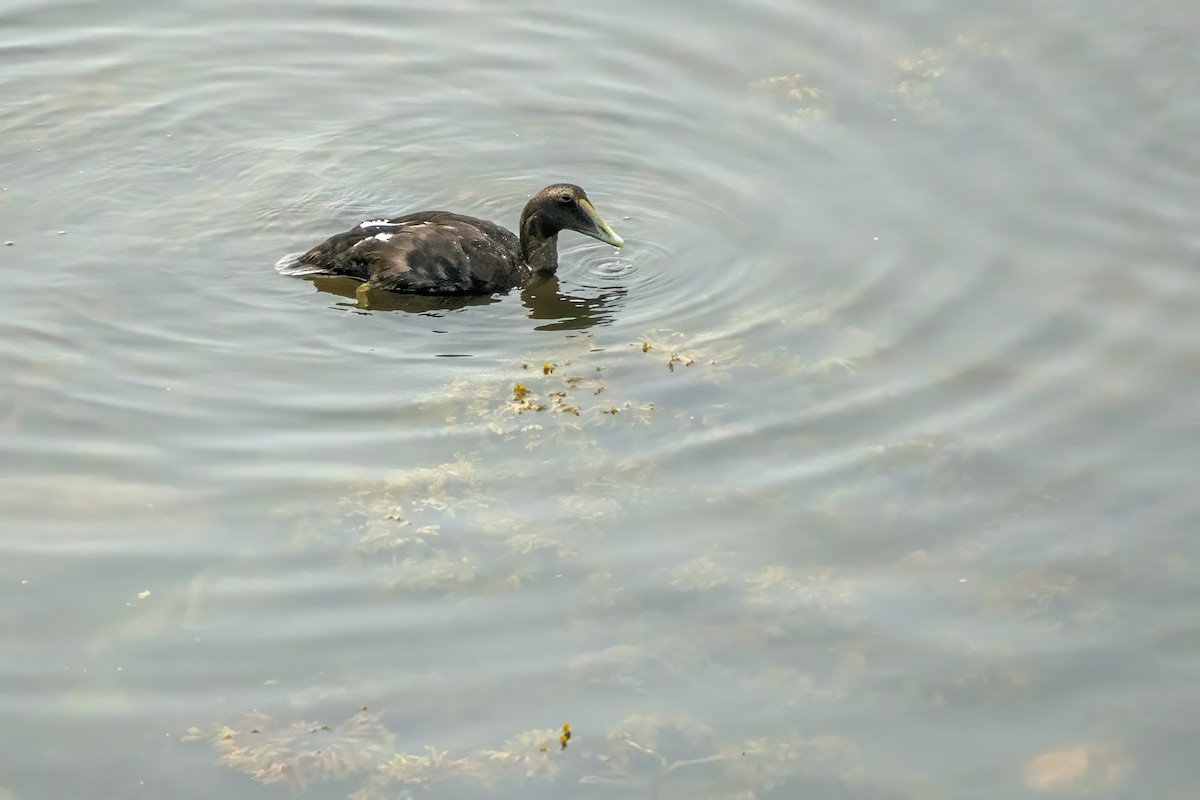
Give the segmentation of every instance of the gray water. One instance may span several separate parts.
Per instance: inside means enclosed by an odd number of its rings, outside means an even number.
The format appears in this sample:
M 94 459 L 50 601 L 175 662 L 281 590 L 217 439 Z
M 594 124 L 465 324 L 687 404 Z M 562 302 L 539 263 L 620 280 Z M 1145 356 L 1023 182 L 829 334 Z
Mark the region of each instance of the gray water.
M 1007 798 L 1046 795 L 1148 798 L 1200 797 L 1200 594 L 1198 461 L 1200 109 L 1200 11 L 1185 0 L 1007 2 L 481 2 L 63 2 L 0 0 L 0 242 L 0 513 L 0 798 L 814 798 Z M 556 179 L 580 183 L 627 244 L 621 251 L 565 233 L 558 281 L 470 305 L 417 304 L 345 282 L 280 277 L 272 263 L 369 217 L 442 207 L 513 225 L 527 196 Z

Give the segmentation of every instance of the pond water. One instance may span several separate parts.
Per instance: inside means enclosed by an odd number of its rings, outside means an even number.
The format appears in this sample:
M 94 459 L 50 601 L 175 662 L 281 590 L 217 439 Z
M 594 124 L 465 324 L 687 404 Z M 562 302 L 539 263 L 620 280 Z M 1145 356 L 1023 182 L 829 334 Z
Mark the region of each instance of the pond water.
M 98 2 L 0 1 L 0 540 L 0 798 L 565 798 L 1008 798 L 1047 794 L 1171 798 L 1200 797 L 1195 712 L 1200 686 L 1199 408 L 1200 12 L 1183 0 L 1031 2 L 769 0 L 567 3 L 533 0 Z M 439 304 L 275 274 L 274 261 L 368 218 L 439 207 L 513 226 L 527 196 L 557 179 L 582 184 L 627 247 L 563 234 L 558 279 L 477 303 Z

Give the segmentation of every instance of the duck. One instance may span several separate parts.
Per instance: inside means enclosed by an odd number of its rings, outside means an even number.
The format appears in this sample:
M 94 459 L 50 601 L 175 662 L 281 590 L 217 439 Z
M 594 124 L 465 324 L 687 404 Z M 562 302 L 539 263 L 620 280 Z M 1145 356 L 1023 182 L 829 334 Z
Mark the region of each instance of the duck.
M 540 278 L 554 276 L 558 267 L 558 234 L 565 230 L 578 232 L 620 249 L 625 243 L 603 219 L 582 188 L 572 183 L 555 183 L 541 189 L 528 200 L 520 216 L 518 234 L 487 220 L 442 210 L 422 211 L 388 219 L 368 219 L 346 232 L 336 234 L 302 254 L 281 259 L 275 266 L 281 274 L 315 277 L 343 276 L 394 292 L 438 295 L 492 294 L 526 286 Z

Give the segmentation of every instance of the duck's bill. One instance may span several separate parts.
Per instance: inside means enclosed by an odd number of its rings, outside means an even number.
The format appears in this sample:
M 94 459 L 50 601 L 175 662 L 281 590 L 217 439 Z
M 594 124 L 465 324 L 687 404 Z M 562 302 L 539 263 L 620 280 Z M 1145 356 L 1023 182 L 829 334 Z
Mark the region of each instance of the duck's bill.
M 599 214 L 590 201 L 585 198 L 579 200 L 579 205 L 591 221 L 593 229 L 582 232 L 614 247 L 621 248 L 624 244 L 623 239 L 615 233 Z

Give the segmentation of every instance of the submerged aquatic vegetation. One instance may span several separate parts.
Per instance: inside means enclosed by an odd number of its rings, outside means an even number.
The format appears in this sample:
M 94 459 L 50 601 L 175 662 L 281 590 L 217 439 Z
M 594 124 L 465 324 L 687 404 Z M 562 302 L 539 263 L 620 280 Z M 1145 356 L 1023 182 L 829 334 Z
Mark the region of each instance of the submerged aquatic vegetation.
M 1131 770 L 1130 759 L 1122 748 L 1109 745 L 1085 744 L 1044 753 L 1030 759 L 1025 765 L 1022 771 L 1025 784 L 1031 790 L 1048 793 L 1081 795 L 1110 789 L 1124 780 Z
M 422 592 L 435 591 L 457 591 L 478 582 L 480 560 L 487 553 L 465 542 L 460 532 L 466 521 L 487 507 L 489 501 L 477 471 L 477 456 L 460 455 L 442 464 L 390 471 L 382 477 L 346 481 L 324 515 L 306 510 L 297 520 L 298 542 L 301 546 L 333 547 L 341 553 L 341 561 L 350 568 L 371 570 L 385 588 Z
M 741 742 L 721 742 L 709 727 L 686 715 L 660 718 L 641 715 L 629 718 L 612 729 L 598 758 L 604 769 L 579 779 L 581 783 L 614 785 L 628 789 L 651 789 L 658 797 L 703 798 L 756 797 L 763 792 L 809 778 L 842 783 L 855 779 L 861 771 L 858 758 L 849 744 L 835 736 L 819 736 L 811 739 L 791 738 L 778 740 L 758 739 Z
M 580 436 L 588 426 L 611 425 L 612 409 L 640 411 L 627 421 L 643 423 L 654 404 L 641 401 L 622 400 L 618 389 L 607 380 L 605 360 L 593 352 L 588 341 L 571 343 L 571 349 L 542 363 L 541 371 L 529 367 L 541 359 L 529 359 L 503 371 L 499 380 L 496 375 L 462 379 L 422 399 L 423 405 L 437 410 L 446 424 L 481 427 L 504 441 L 520 441 L 529 449 L 550 445 L 558 447 L 594 444 Z
M 568 722 L 555 729 L 528 730 L 511 735 L 500 747 L 453 751 L 429 745 L 414 753 L 391 750 L 394 736 L 381 725 L 375 715 L 365 710 L 332 728 L 317 723 L 301 722 L 282 724 L 262 713 L 249 714 L 233 725 L 190 730 L 184 740 L 209 742 L 218 754 L 218 762 L 265 784 L 281 783 L 297 788 L 363 775 L 350 800 L 393 800 L 417 789 L 466 793 L 499 787 L 517 787 L 532 781 L 613 786 L 622 789 L 652 789 L 658 797 L 705 798 L 753 797 L 782 786 L 802 787 L 808 779 L 849 785 L 859 780 L 862 765 L 853 748 L 837 736 L 758 738 L 742 741 L 722 741 L 711 727 L 688 714 L 634 715 L 577 747 L 574 728 Z
M 357 549 L 366 554 L 389 550 L 399 550 L 415 545 L 427 545 L 430 539 L 438 535 L 440 522 L 453 517 L 479 501 L 482 493 L 473 458 L 459 456 L 456 460 L 431 467 L 416 467 L 388 472 L 382 479 L 354 481 L 348 484 L 337 504 L 342 513 L 341 520 L 358 524 L 350 530 L 355 534 Z
M 1012 58 L 1011 48 L 1007 45 L 988 41 L 975 36 L 959 35 L 947 46 L 926 48 L 898 59 L 896 72 L 888 79 L 892 96 L 896 98 L 901 106 L 918 119 L 927 123 L 948 121 L 951 115 L 961 110 L 947 90 L 947 85 L 962 84 L 965 73 L 984 70 Z M 966 97 L 965 89 L 958 102 Z
M 336 546 L 354 568 L 372 567 L 385 587 L 421 591 L 460 591 L 492 580 L 517 589 L 594 543 L 594 535 L 606 533 L 632 503 L 641 499 L 654 485 L 647 477 L 655 466 L 645 459 L 610 452 L 585 431 L 587 425 L 615 425 L 614 417 L 607 412 L 612 398 L 597 396 L 604 384 L 564 366 L 545 374 L 531 374 L 507 396 L 492 391 L 498 405 L 487 413 L 489 427 L 503 423 L 504 437 L 480 442 L 478 450 L 440 464 L 391 471 L 383 477 L 347 482 L 328 515 L 313 514 L 307 506 L 297 522 L 305 541 Z M 509 457 L 504 473 L 487 475 L 482 470 L 489 457 L 515 439 L 528 448 L 554 446 L 559 456 L 572 459 L 571 481 L 578 491 L 559 491 L 553 502 L 533 505 L 514 504 L 510 494 L 525 502 L 529 485 L 545 484 L 547 477 L 543 462 Z M 549 409 L 521 427 L 509 427 L 524 412 L 544 402 Z M 637 424 L 641 415 L 653 413 L 647 404 L 635 413 L 622 414 L 619 420 Z
M 374 770 L 384 762 L 392 751 L 394 737 L 380 722 L 376 715 L 364 709 L 333 727 L 313 722 L 280 723 L 262 712 L 251 712 L 232 725 L 217 726 L 204 731 L 194 727 L 188 731 L 184 741 L 208 740 L 219 755 L 218 762 L 263 784 L 285 783 L 301 789 L 310 784 L 345 778 L 349 775 Z
M 1080 576 L 1077 572 L 1061 567 L 1057 568 L 1044 567 L 1024 571 L 1008 579 L 995 581 L 988 591 L 987 604 L 990 608 L 1023 617 L 1034 618 L 1050 615 L 1058 616 L 1069 609 L 1071 598 L 1075 593 L 1080 581 Z
M 300 523 L 308 540 L 334 545 L 344 552 L 343 560 L 354 569 L 370 568 L 385 588 L 422 592 L 459 592 L 503 585 L 516 589 L 552 570 L 561 572 L 561 564 L 591 546 L 621 518 L 630 502 L 640 499 L 648 489 L 641 477 L 651 465 L 636 459 L 613 460 L 602 448 L 584 445 L 574 460 L 577 492 L 560 494 L 554 502 L 526 508 L 512 505 L 504 492 L 519 488 L 524 481 L 541 479 L 541 465 L 518 463 L 486 492 L 477 454 L 441 464 L 391 472 L 384 478 L 350 483 L 325 517 L 306 514 Z
M 723 566 L 711 555 L 705 555 L 680 565 L 673 570 L 670 575 L 670 585 L 679 592 L 700 592 L 710 590 L 728 583 L 729 578 L 727 569 Z
M 846 610 L 854 595 L 854 589 L 851 583 L 827 569 L 811 569 L 804 571 L 784 565 L 772 565 L 745 576 L 746 601 L 750 605 L 790 612 L 805 608 L 829 612 Z
M 481 765 L 478 760 L 470 756 L 460 757 L 452 756 L 448 750 L 441 750 L 427 745 L 423 752 L 418 754 L 402 753 L 395 755 L 384 764 L 380 771 L 389 781 L 426 786 L 451 779 L 463 779 L 478 780 L 481 776 Z
M 474 461 L 463 456 L 453 461 L 434 466 L 391 471 L 382 480 L 361 482 L 350 485 L 337 504 L 343 512 L 337 527 L 354 538 L 352 547 L 360 562 L 365 559 L 389 558 L 398 573 L 403 574 L 415 562 L 430 560 L 433 571 L 445 573 L 444 562 L 448 552 L 456 552 L 456 543 L 443 540 L 441 527 L 483 501 Z M 394 577 L 387 582 L 393 586 L 404 579 Z
M 412 592 L 448 592 L 475 584 L 481 575 L 475 559 L 467 554 L 438 552 L 427 556 L 395 559 L 381 571 L 383 585 L 390 589 L 401 589 Z
M 600 773 L 584 776 L 580 783 L 613 784 L 627 786 L 647 785 L 665 773 L 674 772 L 686 767 L 713 761 L 714 752 L 710 745 L 713 736 L 712 728 L 688 714 L 672 714 L 656 715 L 638 714 L 627 718 L 610 729 L 599 757 L 603 769 Z
M 563 743 L 569 729 L 565 726 L 559 730 L 534 730 L 517 733 L 497 749 L 485 749 L 458 754 L 428 746 L 421 753 L 397 753 L 380 766 L 376 774 L 369 778 L 360 790 L 352 795 L 351 800 L 390 800 L 411 787 L 429 788 L 444 785 L 463 789 L 517 784 L 530 780 L 550 780 L 559 772 L 563 763 L 560 751 L 566 748 Z
M 811 78 L 803 73 L 781 75 L 773 76 L 751 83 L 751 88 L 767 96 L 777 98 L 782 106 L 781 118 L 789 124 L 800 125 L 827 123 L 834 110 L 829 101 L 824 90 L 814 84 Z
M 1011 60 L 1013 51 L 1009 45 L 962 33 L 947 44 L 900 55 L 891 72 L 860 75 L 853 90 L 835 93 L 804 73 L 771 76 L 752 83 L 751 88 L 776 101 L 780 107 L 780 118 L 790 125 L 806 129 L 816 125 L 827 126 L 858 118 L 892 121 L 901 113 L 925 124 L 943 123 L 962 112 L 971 90 L 949 87 L 986 84 L 991 75 L 988 71 Z
M 472 434 L 471 453 L 349 484 L 325 526 L 387 586 L 410 591 L 489 593 L 565 577 L 547 612 L 575 633 L 588 623 L 618 621 L 621 644 L 559 660 L 554 677 L 607 695 L 626 694 L 660 701 L 659 688 L 686 681 L 744 691 L 757 710 L 778 711 L 846 697 L 866 687 L 884 696 L 894 689 L 837 647 L 860 618 L 857 585 L 845 569 L 774 564 L 742 554 L 738 529 L 705 537 L 702 552 L 682 553 L 675 568 L 633 576 L 608 546 L 648 500 L 713 502 L 714 485 L 681 485 L 638 449 L 640 422 L 667 427 L 666 435 L 683 435 L 715 425 L 747 387 L 813 385 L 854 378 L 851 358 L 820 358 L 824 342 L 805 360 L 781 345 L 747 354 L 734 335 L 654 330 L 636 342 L 609 350 L 547 354 L 468 378 L 425 400 L 426 411 L 453 431 Z M 470 794 L 500 783 L 546 780 L 617 787 L 653 787 L 659 798 L 755 798 L 771 792 L 802 796 L 815 785 L 849 785 L 861 777 L 859 758 L 845 741 L 820 730 L 799 736 L 768 721 L 762 730 L 721 735 L 690 717 L 644 717 L 629 719 L 605 738 L 583 726 L 567 740 L 565 730 L 529 730 L 492 749 L 448 740 L 380 757 L 356 799 L 395 798 L 435 787 L 440 794 Z M 958 490 L 953 444 L 918 441 L 882 448 L 866 466 L 886 483 L 906 477 L 927 494 Z M 926 702 L 957 693 L 963 699 L 999 684 L 969 667 L 916 690 Z M 625 376 L 665 368 L 661 381 L 674 387 L 659 409 L 624 398 Z M 670 636 L 658 629 L 663 596 L 672 604 L 719 608 L 723 613 Z M 846 497 L 850 531 L 861 536 L 883 518 L 871 495 L 855 496 Z M 697 387 L 708 394 L 703 404 L 671 403 Z M 746 646 L 758 646 L 759 660 L 747 669 Z M 852 334 L 837 341 L 870 345 L 865 335 Z M 820 327 L 827 319 L 794 319 L 790 323 Z M 885 647 L 867 647 L 860 654 L 890 655 Z M 494 456 L 500 456 L 502 471 L 488 471 Z M 896 505 L 911 493 L 896 490 Z M 530 457 L 523 450 L 546 448 Z
M 653 329 L 646 332 L 642 340 L 629 343 L 656 361 L 660 360 L 670 372 L 675 372 L 678 367 L 690 367 L 703 364 L 707 369 L 698 371 L 704 380 L 715 383 L 727 383 L 731 378 L 731 371 L 734 367 L 743 366 L 744 347 L 726 334 L 691 334 L 669 329 Z

